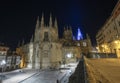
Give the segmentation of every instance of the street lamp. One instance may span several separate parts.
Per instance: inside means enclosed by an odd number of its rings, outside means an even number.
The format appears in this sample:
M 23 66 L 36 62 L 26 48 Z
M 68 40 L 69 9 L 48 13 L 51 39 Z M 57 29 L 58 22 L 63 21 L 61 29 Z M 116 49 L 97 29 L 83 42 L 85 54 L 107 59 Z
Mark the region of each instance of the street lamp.
M 4 61 L 3 59 L 0 64 L 2 68 L 1 74 L 1 78 L 0 83 L 2 83 L 2 78 L 3 74 L 2 76 L 4 66 L 6 63 L 5 59 Z
M 1 64 L 2 68 L 2 72 L 3 72 L 3 68 L 6 63 L 5 59 L 4 61 L 3 59 L 0 64 Z
M 68 57 L 66 58 L 71 58 L 72 56 L 71 52 L 70 54 L 69 52 L 66 56 Z
M 1 62 L 1 65 L 5 65 L 6 63 L 5 59 L 4 61 L 3 59 Z

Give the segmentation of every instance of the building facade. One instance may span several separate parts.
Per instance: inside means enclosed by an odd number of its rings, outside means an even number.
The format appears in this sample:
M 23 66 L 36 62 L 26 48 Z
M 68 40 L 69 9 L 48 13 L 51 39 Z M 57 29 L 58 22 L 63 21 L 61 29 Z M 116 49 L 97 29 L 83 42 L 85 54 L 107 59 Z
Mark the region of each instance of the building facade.
M 118 58 L 120 58 L 120 0 L 119 0 L 114 9 L 111 15 L 106 21 L 105 23 L 101 28 L 96 35 L 97 46 L 98 52 L 105 53 L 116 53 Z
M 7 55 L 8 51 L 9 51 L 9 47 L 2 45 L 0 45 L 0 55 Z
M 21 59 L 20 61 L 21 57 L 18 55 L 13 51 L 14 52 L 10 51 L 10 48 L 9 47 L 4 45 L 5 44 L 0 44 L 0 72 L 4 72 L 4 71 L 16 69 L 21 67 L 19 66 L 20 64 Z
M 22 60 L 21 67 L 27 67 L 39 69 L 57 69 L 63 64 L 67 64 L 72 62 L 76 62 L 81 56 L 79 55 L 81 54 L 83 49 L 79 48 L 83 46 L 82 44 L 83 42 L 87 44 L 86 45 L 85 47 L 89 49 L 85 49 L 87 50 L 90 49 L 89 46 L 91 42 L 88 41 L 91 39 L 81 40 L 83 41 L 78 40 L 80 41 L 73 40 L 73 38 L 72 29 L 69 27 L 65 28 L 63 34 L 63 38 L 60 39 L 58 36 L 58 26 L 56 18 L 53 23 L 52 16 L 50 15 L 49 23 L 48 27 L 44 22 L 44 18 L 43 15 L 40 22 L 39 18 L 40 17 L 38 17 L 36 25 L 35 32 L 30 41 L 30 43 L 26 44 L 21 46 L 16 49 L 17 53 L 21 55 L 22 56 Z

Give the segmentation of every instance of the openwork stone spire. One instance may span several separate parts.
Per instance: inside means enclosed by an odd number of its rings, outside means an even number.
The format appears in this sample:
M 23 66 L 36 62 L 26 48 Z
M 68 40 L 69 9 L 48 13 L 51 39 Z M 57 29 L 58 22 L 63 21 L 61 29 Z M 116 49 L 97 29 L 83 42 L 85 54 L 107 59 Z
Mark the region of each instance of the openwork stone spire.
M 52 15 L 50 14 L 49 26 L 52 27 Z
M 57 28 L 58 28 L 57 19 L 55 17 L 54 27 Z
M 41 23 L 41 27 L 45 26 L 44 25 L 44 15 L 42 13 Z
M 40 28 L 39 27 L 39 15 L 37 18 L 36 29 Z

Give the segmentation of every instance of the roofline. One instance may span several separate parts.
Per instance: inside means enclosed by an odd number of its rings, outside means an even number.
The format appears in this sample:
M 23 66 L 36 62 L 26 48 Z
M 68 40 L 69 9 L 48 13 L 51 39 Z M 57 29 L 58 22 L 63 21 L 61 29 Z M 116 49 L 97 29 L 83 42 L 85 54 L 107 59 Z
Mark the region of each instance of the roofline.
M 112 15 L 113 15 L 120 2 L 120 0 L 118 0 L 118 1 L 113 10 L 111 14 Z

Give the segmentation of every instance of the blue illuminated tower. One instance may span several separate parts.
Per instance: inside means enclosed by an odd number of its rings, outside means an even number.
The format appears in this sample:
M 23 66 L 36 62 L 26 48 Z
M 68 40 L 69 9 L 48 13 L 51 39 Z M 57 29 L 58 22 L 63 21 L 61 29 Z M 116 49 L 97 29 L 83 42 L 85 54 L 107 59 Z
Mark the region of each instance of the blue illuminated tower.
M 78 29 L 77 36 L 77 40 L 79 40 L 83 39 L 82 33 L 81 32 L 79 27 Z

